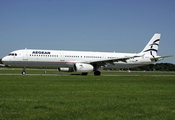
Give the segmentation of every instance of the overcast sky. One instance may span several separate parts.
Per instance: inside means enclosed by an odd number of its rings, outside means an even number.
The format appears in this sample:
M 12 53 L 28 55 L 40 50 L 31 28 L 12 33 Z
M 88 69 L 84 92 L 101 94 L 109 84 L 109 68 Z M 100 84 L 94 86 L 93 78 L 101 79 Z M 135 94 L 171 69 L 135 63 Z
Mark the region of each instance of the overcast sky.
M 0 0 L 0 59 L 12 51 L 25 48 L 32 49 L 42 49 L 65 50 L 88 51 L 122 52 L 131 53 L 137 53 L 141 51 L 155 33 L 161 33 L 161 39 L 159 47 L 158 55 L 162 56 L 169 55 L 175 55 L 175 0 Z M 175 57 L 163 59 L 162 63 L 171 63 L 175 64 Z

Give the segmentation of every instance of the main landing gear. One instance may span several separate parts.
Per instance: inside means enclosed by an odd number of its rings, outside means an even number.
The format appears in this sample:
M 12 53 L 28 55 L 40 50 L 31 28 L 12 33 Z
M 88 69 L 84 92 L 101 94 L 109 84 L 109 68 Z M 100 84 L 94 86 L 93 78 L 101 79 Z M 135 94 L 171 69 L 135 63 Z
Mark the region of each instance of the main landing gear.
M 101 72 L 99 71 L 95 71 L 94 74 L 96 76 L 100 76 L 101 74 Z M 89 73 L 85 72 L 80 75 L 83 75 L 85 76 Z
M 101 74 L 100 70 L 99 72 L 98 69 L 98 65 L 96 64 L 92 65 L 94 66 L 94 72 L 95 70 L 94 75 L 96 76 L 100 76 Z
M 101 72 L 99 71 L 95 71 L 94 74 L 96 76 L 100 76 L 101 74 Z
M 23 67 L 22 75 L 25 75 L 26 74 L 25 69 L 26 71 L 26 67 Z
M 87 75 L 89 73 L 85 72 L 80 75 Z

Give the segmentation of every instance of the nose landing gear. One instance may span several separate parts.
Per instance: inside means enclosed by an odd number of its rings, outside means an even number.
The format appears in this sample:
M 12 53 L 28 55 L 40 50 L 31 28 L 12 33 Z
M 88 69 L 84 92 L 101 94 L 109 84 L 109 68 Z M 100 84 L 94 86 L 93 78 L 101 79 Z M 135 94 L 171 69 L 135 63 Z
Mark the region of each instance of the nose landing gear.
M 26 67 L 23 67 L 22 75 L 25 75 L 26 74 L 25 69 L 26 71 Z

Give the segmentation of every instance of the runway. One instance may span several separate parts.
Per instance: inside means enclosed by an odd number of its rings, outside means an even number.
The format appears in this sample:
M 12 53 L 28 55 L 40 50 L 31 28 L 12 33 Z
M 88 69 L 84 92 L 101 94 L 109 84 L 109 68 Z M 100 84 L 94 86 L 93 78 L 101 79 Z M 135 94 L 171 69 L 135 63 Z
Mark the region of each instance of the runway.
M 85 76 L 85 75 L 77 74 L 24 74 L 26 75 L 18 74 L 8 74 L 0 73 L 0 75 L 11 75 L 16 76 L 14 75 L 28 76 Z M 156 76 L 154 77 L 158 76 L 162 76 L 166 77 L 171 76 L 175 76 L 175 75 L 101 75 L 98 77 L 103 76 Z M 87 75 L 88 76 L 95 76 L 93 75 Z

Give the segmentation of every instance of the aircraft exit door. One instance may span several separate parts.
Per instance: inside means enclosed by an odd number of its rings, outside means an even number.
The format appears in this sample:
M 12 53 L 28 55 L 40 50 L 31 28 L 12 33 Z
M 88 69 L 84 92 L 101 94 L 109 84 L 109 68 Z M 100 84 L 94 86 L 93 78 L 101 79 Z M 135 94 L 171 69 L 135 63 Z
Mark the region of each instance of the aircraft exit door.
M 65 61 L 65 56 L 63 52 L 61 52 L 60 55 L 60 61 Z
M 28 60 L 28 51 L 25 49 L 23 52 L 23 60 Z

